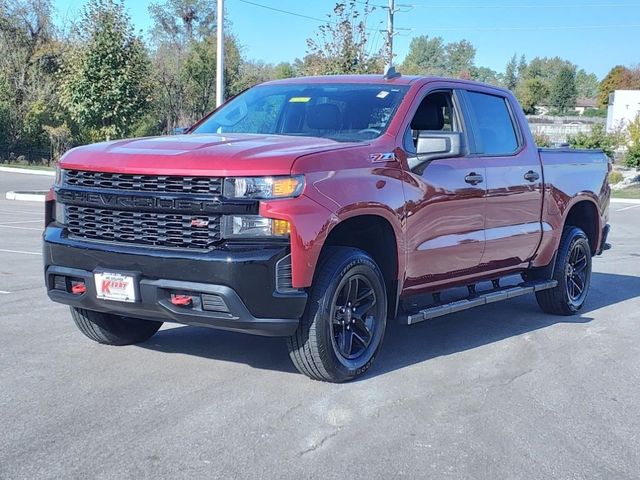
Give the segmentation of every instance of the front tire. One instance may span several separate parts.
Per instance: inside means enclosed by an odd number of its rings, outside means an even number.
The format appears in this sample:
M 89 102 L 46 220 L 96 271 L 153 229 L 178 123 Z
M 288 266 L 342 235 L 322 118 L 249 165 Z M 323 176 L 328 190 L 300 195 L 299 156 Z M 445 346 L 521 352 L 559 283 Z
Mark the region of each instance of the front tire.
M 94 341 L 102 344 L 118 346 L 135 344 L 145 341 L 154 335 L 162 325 L 163 322 L 149 321 L 100 312 L 86 310 L 74 307 L 71 307 L 71 313 L 77 327 L 85 336 Z
M 371 366 L 380 348 L 386 327 L 387 301 L 384 279 L 380 270 L 372 258 L 365 251 L 348 247 L 327 247 L 320 260 L 305 312 L 296 333 L 288 339 L 287 344 L 292 361 L 298 370 L 312 379 L 336 383 L 349 381 L 364 374 Z
M 541 309 L 547 313 L 569 316 L 576 314 L 584 305 L 590 288 L 592 262 L 591 249 L 586 234 L 578 227 L 566 227 L 563 233 L 557 255 L 553 278 L 559 283 L 552 289 L 536 292 L 536 298 Z

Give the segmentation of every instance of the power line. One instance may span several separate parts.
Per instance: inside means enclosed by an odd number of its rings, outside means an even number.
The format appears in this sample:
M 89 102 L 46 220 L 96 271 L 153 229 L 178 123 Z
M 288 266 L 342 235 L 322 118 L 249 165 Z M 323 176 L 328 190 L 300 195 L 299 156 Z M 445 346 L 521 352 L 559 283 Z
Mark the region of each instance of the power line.
M 304 14 L 299 13 L 281 9 L 262 4 L 257 3 L 249 0 L 237 0 L 243 3 L 284 14 L 294 16 L 311 20 L 322 23 L 327 23 L 336 24 L 338 22 L 332 21 L 328 18 L 323 19 L 318 17 L 309 16 Z M 369 28 L 365 28 L 365 30 L 373 32 L 377 29 Z
M 606 25 L 569 25 L 518 27 L 511 27 L 507 26 L 503 27 L 499 26 L 487 27 L 461 26 L 437 26 L 429 25 L 429 30 L 448 31 L 526 31 L 565 30 L 582 30 L 605 29 L 632 28 L 640 28 L 640 24 L 610 24 Z
M 237 0 L 243 3 L 255 6 L 269 10 L 294 16 L 324 23 L 326 23 L 328 19 L 323 19 L 293 12 L 257 3 L 247 0 Z
M 507 9 L 511 8 L 518 9 L 550 9 L 591 8 L 633 8 L 640 7 L 640 3 L 630 4 L 608 4 L 604 3 L 594 4 L 587 4 L 551 4 L 547 5 L 533 4 L 467 4 L 463 5 L 441 4 L 423 5 L 425 4 L 409 4 L 412 8 L 435 9 Z

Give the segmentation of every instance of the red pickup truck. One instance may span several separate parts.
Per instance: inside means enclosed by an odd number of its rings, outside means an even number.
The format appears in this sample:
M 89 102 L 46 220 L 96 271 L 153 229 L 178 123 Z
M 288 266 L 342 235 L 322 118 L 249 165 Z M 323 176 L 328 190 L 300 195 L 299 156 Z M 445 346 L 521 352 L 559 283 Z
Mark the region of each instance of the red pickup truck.
M 602 152 L 537 149 L 520 107 L 510 91 L 467 81 L 394 75 L 380 76 L 339 76 L 289 79 L 261 84 L 234 98 L 189 129 L 185 135 L 115 141 L 74 148 L 61 159 L 59 174 L 47 201 L 44 252 L 46 286 L 51 300 L 69 305 L 78 328 L 92 340 L 113 346 L 147 341 L 165 321 L 286 338 L 291 358 L 299 371 L 317 380 L 345 382 L 367 372 L 380 348 L 388 320 L 396 318 L 408 324 L 533 292 L 544 312 L 571 316 L 584 305 L 590 285 L 591 259 L 607 248 L 610 161 Z M 463 286 L 464 296 L 452 297 Z

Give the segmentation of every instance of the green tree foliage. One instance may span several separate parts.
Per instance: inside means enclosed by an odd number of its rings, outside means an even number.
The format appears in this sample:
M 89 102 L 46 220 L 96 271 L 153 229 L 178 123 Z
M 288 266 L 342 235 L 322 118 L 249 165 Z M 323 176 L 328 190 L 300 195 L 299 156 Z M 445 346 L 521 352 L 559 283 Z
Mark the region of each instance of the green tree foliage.
M 445 44 L 441 37 L 430 37 L 423 35 L 412 39 L 410 44 L 409 51 L 402 64 L 401 69 L 402 72 L 409 75 L 445 75 L 447 72 L 447 62 Z
M 539 78 L 529 78 L 519 84 L 516 90 L 516 95 L 523 109 L 526 114 L 536 114 L 536 107 L 544 103 L 549 94 L 549 88 L 546 82 Z
M 406 74 L 429 75 L 456 77 L 471 79 L 475 74 L 486 75 L 488 69 L 481 72 L 475 69 L 475 61 L 476 49 L 468 40 L 463 40 L 446 44 L 441 37 L 429 37 L 425 35 L 412 39 L 408 53 L 401 67 L 401 71 Z
M 560 69 L 552 83 L 549 96 L 550 104 L 557 113 L 562 114 L 566 114 L 575 107 L 577 98 L 576 73 L 575 67 L 567 65 L 563 65 Z
M 154 108 L 163 126 L 164 132 L 171 132 L 177 127 L 185 127 L 191 125 L 205 113 L 215 107 L 216 49 L 216 2 L 207 0 L 165 0 L 161 3 L 154 3 L 148 8 L 154 23 L 151 30 L 152 46 L 152 58 L 156 81 L 160 87 L 155 96 Z M 239 44 L 234 36 L 227 27 L 225 34 L 225 96 L 234 95 L 244 88 L 249 82 L 240 78 L 242 61 Z
M 469 79 L 473 70 L 476 52 L 475 47 L 468 41 L 463 39 L 461 41 L 449 43 L 445 48 L 446 52 L 447 66 L 448 71 L 452 76 Z
M 45 123 L 60 121 L 55 74 L 59 68 L 61 47 L 56 38 L 56 32 L 51 19 L 51 2 L 47 0 L 0 0 L 0 133 L 0 146 L 20 149 L 48 149 L 48 142 L 43 130 Z
M 505 69 L 504 80 L 504 86 L 508 89 L 514 91 L 518 84 L 518 63 L 517 56 L 518 55 L 514 54 L 507 64 Z
M 63 104 L 78 123 L 89 130 L 92 138 L 97 139 L 119 138 L 128 134 L 135 121 L 141 117 L 150 104 L 151 87 L 150 78 L 150 64 L 146 50 L 140 38 L 134 34 L 132 25 L 122 3 L 117 3 L 113 0 L 91 0 L 84 8 L 81 20 L 75 33 L 75 46 L 67 59 L 62 77 L 61 99 Z
M 613 68 L 605 77 L 599 85 L 598 94 L 598 102 L 601 107 L 607 106 L 609 101 L 609 95 L 616 90 L 627 89 L 640 89 L 640 66 L 632 70 L 626 67 L 620 65 Z
M 584 98 L 593 99 L 597 97 L 599 84 L 598 78 L 594 73 L 589 74 L 583 69 L 579 69 L 576 74 L 576 85 L 578 98 Z
M 336 4 L 326 23 L 320 26 L 314 37 L 307 39 L 308 52 L 304 59 L 303 72 L 308 75 L 381 73 L 384 67 L 383 50 L 371 52 L 370 38 L 366 26 L 367 18 L 373 9 L 368 4 L 368 0 L 359 1 L 353 0 L 347 0 Z
M 581 132 L 574 136 L 569 137 L 568 141 L 571 148 L 588 149 L 599 149 L 604 151 L 609 157 L 613 157 L 614 151 L 624 143 L 624 136 L 618 132 L 610 133 L 606 132 L 605 126 L 601 124 L 594 124 L 592 127 L 591 132 L 587 133 Z
M 483 82 L 489 84 L 498 86 L 502 85 L 504 81 L 501 74 L 489 68 L 485 67 L 471 67 L 471 79 L 476 81 Z
M 273 77 L 276 79 L 282 79 L 291 78 L 296 76 L 296 71 L 295 66 L 288 62 L 281 62 L 274 67 L 273 72 Z

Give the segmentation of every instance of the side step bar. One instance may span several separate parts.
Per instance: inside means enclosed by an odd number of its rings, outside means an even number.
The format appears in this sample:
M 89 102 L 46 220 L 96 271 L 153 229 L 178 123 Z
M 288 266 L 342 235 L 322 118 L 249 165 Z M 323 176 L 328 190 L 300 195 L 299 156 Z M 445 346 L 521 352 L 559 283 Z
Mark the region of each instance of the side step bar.
M 557 280 L 549 280 L 547 281 L 522 283 L 516 286 L 487 291 L 465 299 L 454 301 L 450 303 L 432 306 L 411 314 L 407 316 L 406 324 L 410 325 L 445 315 L 504 300 L 539 291 L 553 288 L 557 286 Z

